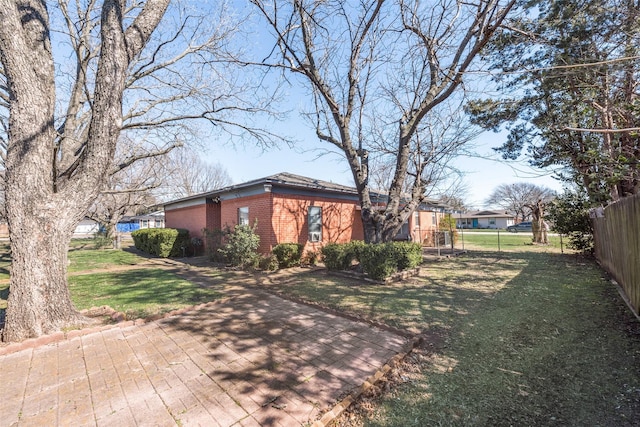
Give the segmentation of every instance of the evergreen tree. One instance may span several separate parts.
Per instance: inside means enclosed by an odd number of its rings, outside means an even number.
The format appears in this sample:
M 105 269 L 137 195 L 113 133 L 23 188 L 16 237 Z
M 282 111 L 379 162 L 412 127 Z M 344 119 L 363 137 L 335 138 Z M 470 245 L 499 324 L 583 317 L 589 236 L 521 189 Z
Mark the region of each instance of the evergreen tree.
M 560 178 L 584 187 L 593 202 L 605 203 L 640 191 L 640 172 L 637 161 L 640 157 L 638 82 L 640 24 L 638 2 L 627 0 L 609 0 L 602 2 L 583 0 L 544 0 L 524 3 L 522 15 L 506 24 L 484 54 L 496 73 L 495 82 L 505 95 L 497 99 L 485 99 L 470 103 L 467 108 L 474 118 L 474 122 L 488 129 L 498 130 L 504 126 L 510 131 L 507 141 L 497 149 L 505 159 L 515 159 L 524 154 L 535 167 L 560 166 Z

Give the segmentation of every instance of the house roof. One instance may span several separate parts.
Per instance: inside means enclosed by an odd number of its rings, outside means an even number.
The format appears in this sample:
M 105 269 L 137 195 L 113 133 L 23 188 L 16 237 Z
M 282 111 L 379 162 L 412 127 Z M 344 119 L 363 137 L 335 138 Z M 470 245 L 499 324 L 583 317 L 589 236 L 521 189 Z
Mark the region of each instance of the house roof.
M 496 218 L 514 218 L 514 215 L 504 211 L 482 210 L 484 211 L 473 211 L 467 212 L 460 214 L 460 218 L 489 218 L 487 217 Z
M 260 187 L 269 186 L 274 186 L 293 189 L 319 191 L 336 194 L 342 194 L 357 198 L 358 193 L 355 188 L 334 183 L 284 172 L 242 183 L 229 186 L 207 192 L 194 195 L 167 202 L 163 206 L 204 198 L 216 198 L 229 193 L 236 193 Z
M 215 190 L 166 202 L 164 206 L 206 198 L 210 198 L 214 199 L 222 197 L 226 194 L 231 194 L 248 191 L 255 188 L 264 188 L 267 186 L 276 187 L 301 191 L 310 191 L 334 194 L 339 194 L 357 200 L 358 193 L 356 188 L 335 183 L 302 176 L 285 172 L 280 173 L 238 184 L 225 187 Z M 437 200 L 428 199 L 421 204 L 419 209 L 424 210 L 435 208 L 449 209 L 448 206 L 438 202 Z M 387 197 L 384 193 L 372 191 L 371 194 L 372 198 L 379 202 L 385 202 Z

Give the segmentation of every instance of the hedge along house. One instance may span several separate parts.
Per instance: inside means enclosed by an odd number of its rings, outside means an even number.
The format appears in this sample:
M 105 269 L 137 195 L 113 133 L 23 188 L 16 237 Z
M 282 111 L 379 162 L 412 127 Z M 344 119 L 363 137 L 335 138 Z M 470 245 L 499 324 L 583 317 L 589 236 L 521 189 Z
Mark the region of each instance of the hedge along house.
M 280 243 L 301 243 L 305 250 L 318 250 L 326 243 L 344 243 L 354 240 L 364 240 L 364 235 L 358 195 L 355 188 L 287 173 L 281 173 L 267 177 L 166 203 L 164 207 L 166 227 L 188 229 L 192 237 L 203 238 L 203 229 L 220 230 L 227 226 L 232 227 L 238 224 L 256 226 L 256 232 L 260 237 L 260 253 L 269 253 L 274 246 Z M 437 221 L 435 212 L 416 212 L 402 228 L 407 231 L 411 229 L 411 238 L 399 234 L 399 238 L 404 240 L 415 239 L 416 232 L 421 236 L 436 227 Z M 386 198 L 382 195 L 376 195 L 378 205 L 383 206 Z

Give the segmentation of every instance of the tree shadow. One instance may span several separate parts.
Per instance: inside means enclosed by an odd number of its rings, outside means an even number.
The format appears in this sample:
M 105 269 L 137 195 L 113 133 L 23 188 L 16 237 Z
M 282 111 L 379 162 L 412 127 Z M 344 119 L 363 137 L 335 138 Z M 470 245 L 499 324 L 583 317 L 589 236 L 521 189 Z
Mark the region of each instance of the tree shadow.
M 215 381 L 221 384 L 230 384 L 235 397 L 262 425 L 291 424 L 294 418 L 299 425 L 314 420 L 318 415 L 361 384 L 401 349 L 405 339 L 387 331 L 374 330 L 368 325 L 283 299 L 252 288 L 223 303 L 210 305 L 203 309 L 163 320 L 162 323 L 173 330 L 186 333 L 201 344 L 205 360 L 200 360 L 201 368 Z
M 633 317 L 593 260 L 562 254 L 516 252 L 498 255 L 489 251 L 472 253 L 449 264 L 434 262 L 433 273 L 421 279 L 430 293 L 431 307 L 436 308 L 439 302 L 451 307 L 444 347 L 422 347 L 418 374 L 396 392 L 393 398 L 380 402 L 387 417 L 399 425 L 410 423 L 461 425 L 546 425 L 553 423 L 576 425 L 633 425 L 640 403 L 640 323 L 630 321 Z M 433 310 L 425 310 L 422 315 L 439 317 Z M 414 292 L 408 292 L 406 297 L 419 298 Z M 444 266 L 444 272 L 436 272 L 437 266 Z M 478 292 L 469 292 L 466 287 L 474 287 Z

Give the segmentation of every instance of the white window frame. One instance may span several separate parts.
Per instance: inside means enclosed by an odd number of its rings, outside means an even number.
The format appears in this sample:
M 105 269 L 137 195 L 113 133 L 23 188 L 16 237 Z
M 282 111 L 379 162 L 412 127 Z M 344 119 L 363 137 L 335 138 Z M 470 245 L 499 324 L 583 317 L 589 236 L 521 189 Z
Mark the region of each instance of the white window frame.
M 311 242 L 322 242 L 322 207 L 316 206 L 310 206 L 308 209 L 308 240 Z
M 244 206 L 246 207 L 239 207 L 237 213 L 238 219 L 237 217 L 238 223 L 238 225 L 244 225 L 248 226 L 249 224 L 249 207 Z

